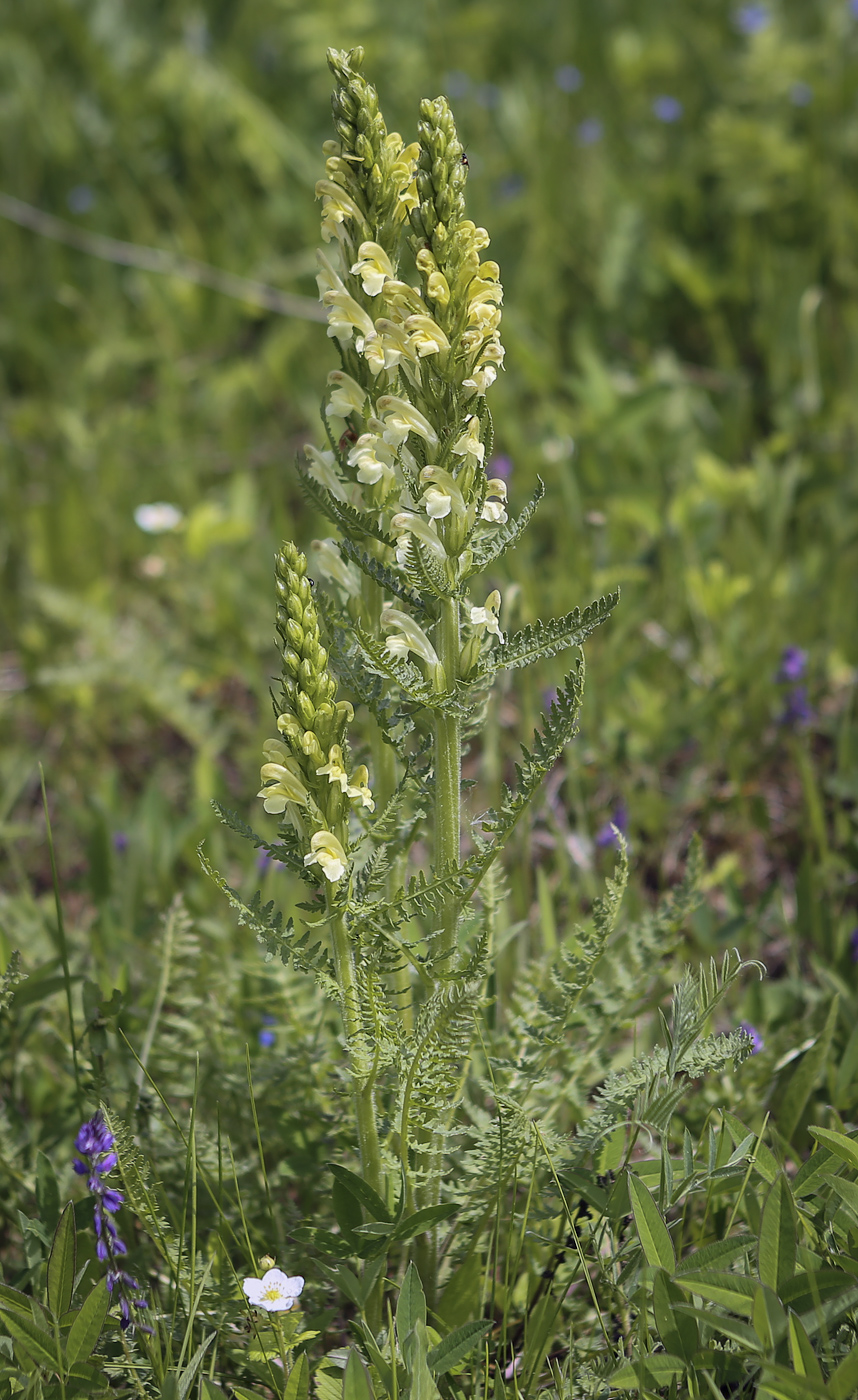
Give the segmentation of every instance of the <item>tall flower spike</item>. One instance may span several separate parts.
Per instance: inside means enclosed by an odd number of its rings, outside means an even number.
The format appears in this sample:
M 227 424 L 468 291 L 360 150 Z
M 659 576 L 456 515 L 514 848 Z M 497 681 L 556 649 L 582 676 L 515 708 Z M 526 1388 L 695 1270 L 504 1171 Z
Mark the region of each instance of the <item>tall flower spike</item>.
M 139 1284 L 118 1262 L 128 1251 L 120 1236 L 114 1218 L 124 1201 L 124 1194 L 104 1180 L 118 1164 L 115 1141 L 100 1110 L 81 1125 L 74 1145 L 80 1155 L 73 1163 L 75 1174 L 87 1177 L 87 1187 L 94 1199 L 94 1221 L 96 1237 L 96 1253 L 99 1260 L 107 1264 L 106 1281 L 108 1292 L 120 1306 L 120 1328 L 124 1331 L 133 1330 L 135 1326 L 152 1334 L 152 1329 L 139 1323 L 134 1314 L 149 1307 L 147 1301 L 141 1297 Z

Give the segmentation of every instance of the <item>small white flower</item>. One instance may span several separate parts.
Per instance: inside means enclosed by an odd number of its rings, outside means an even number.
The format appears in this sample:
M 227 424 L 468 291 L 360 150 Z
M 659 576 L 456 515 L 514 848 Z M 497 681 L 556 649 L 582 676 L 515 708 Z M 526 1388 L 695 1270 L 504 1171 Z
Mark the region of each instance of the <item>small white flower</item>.
M 363 807 L 373 813 L 375 805 L 369 785 L 369 776 L 367 766 L 359 765 L 354 771 L 351 782 L 346 789 L 347 795 L 354 800 L 360 800 Z
M 304 1287 L 304 1278 L 300 1276 L 290 1277 L 278 1268 L 271 1268 L 260 1278 L 245 1278 L 242 1285 L 244 1293 L 251 1305 L 272 1312 L 289 1311 L 296 1302 Z
M 367 241 L 361 244 L 358 250 L 358 261 L 351 266 L 351 274 L 360 275 L 364 292 L 371 297 L 377 296 L 382 290 L 385 280 L 395 278 L 395 271 L 385 250 L 378 243 Z
M 385 424 L 385 440 L 395 449 L 405 442 L 409 432 L 415 432 L 424 438 L 431 448 L 437 447 L 438 443 L 437 435 L 431 425 L 421 412 L 408 400 L 394 395 L 384 395 L 378 399 L 376 407 Z
M 409 651 L 418 655 L 429 665 L 436 668 L 439 664 L 439 659 L 435 650 L 422 628 L 407 614 L 391 605 L 386 603 L 382 609 L 381 624 L 383 628 L 396 628 L 396 632 L 386 638 L 385 645 L 388 655 L 407 658 Z
M 495 589 L 488 597 L 484 607 L 471 606 L 470 611 L 470 623 L 481 631 L 484 627 L 492 635 L 497 636 L 502 644 L 505 640 L 504 635 L 500 629 L 498 617 L 501 604 L 501 594 Z
M 348 463 L 357 468 L 357 480 L 365 485 L 374 485 L 383 480 L 387 488 L 395 479 L 395 473 L 393 469 L 394 456 L 392 450 L 374 433 L 363 433 L 357 440 L 348 455 Z
M 367 396 L 366 391 L 350 376 L 340 369 L 328 373 L 328 384 L 334 387 L 326 409 L 326 416 L 334 416 L 346 418 L 353 412 L 361 413 Z
M 148 534 L 158 534 L 173 531 L 180 525 L 184 518 L 182 511 L 175 505 L 163 501 L 149 504 L 142 504 L 134 510 L 134 519 L 139 528 Z
M 467 421 L 466 431 L 457 439 L 451 450 L 455 455 L 464 456 L 474 456 L 481 464 L 485 457 L 485 445 L 480 440 L 480 421 L 477 415 L 472 415 Z
M 429 522 L 412 512 L 402 511 L 392 517 L 390 525 L 397 538 L 396 547 L 397 561 L 403 565 L 408 555 L 408 534 L 413 535 L 437 558 L 445 560 L 447 556 L 443 545 L 436 531 Z
M 361 595 L 361 583 L 356 571 L 343 560 L 335 540 L 330 539 L 312 541 L 314 566 L 319 572 L 339 585 L 353 598 Z

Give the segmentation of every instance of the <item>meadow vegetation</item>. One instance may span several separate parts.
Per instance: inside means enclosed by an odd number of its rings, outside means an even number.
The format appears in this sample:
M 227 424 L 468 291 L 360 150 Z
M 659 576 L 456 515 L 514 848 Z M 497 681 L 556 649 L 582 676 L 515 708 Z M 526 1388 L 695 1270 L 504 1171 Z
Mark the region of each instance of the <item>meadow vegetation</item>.
M 9 0 L 1 19 L 0 588 L 0 1397 L 115 1394 L 324 1400 L 483 1395 L 841 1397 L 858 1391 L 858 469 L 858 6 L 625 0 L 397 6 L 390 0 L 234 0 L 142 5 Z M 349 463 L 358 410 L 329 414 L 332 368 L 377 383 L 350 337 L 327 338 L 314 278 L 331 95 L 362 71 L 378 91 L 388 129 L 447 160 L 443 181 L 490 236 L 503 287 L 503 372 L 472 397 L 433 380 L 424 324 L 419 373 L 461 498 L 411 433 L 401 488 L 428 497 L 446 548 L 461 517 L 475 557 L 447 578 L 454 593 L 477 562 L 485 574 L 454 602 L 466 630 L 452 704 L 448 588 L 386 497 L 392 465 Z M 348 739 L 332 728 L 319 763 L 273 719 L 298 705 L 290 646 L 356 710 Z M 405 224 L 374 211 L 370 239 L 389 253 L 401 235 L 406 282 L 431 277 L 407 201 Z M 351 495 L 307 476 L 304 445 L 325 449 L 327 419 Z M 285 767 L 283 807 L 256 799 L 260 761 Z M 462 833 L 449 805 L 453 729 L 462 752 Z M 344 995 L 337 936 L 356 960 L 357 1002 Z M 358 873 L 359 899 L 339 907 L 340 856 Z M 545 494 L 522 534 L 495 545 L 542 488 Z M 301 595 L 298 641 L 274 609 Z M 241 1283 L 276 1268 L 273 1301 Z M 420 394 L 395 364 L 382 392 Z M 320 536 L 347 538 L 346 553 L 312 550 Z M 385 540 L 348 513 L 364 501 Z M 375 296 L 357 273 L 348 285 L 365 308 Z M 483 860 L 486 836 L 502 838 L 502 859 Z M 504 819 L 526 787 L 527 815 Z

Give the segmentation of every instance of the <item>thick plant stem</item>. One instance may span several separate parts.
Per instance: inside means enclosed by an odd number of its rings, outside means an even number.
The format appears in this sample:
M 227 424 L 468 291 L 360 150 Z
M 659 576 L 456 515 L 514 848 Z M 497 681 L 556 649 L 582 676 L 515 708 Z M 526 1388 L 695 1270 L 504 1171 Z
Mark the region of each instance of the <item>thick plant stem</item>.
M 375 1071 L 365 1064 L 366 1053 L 352 949 L 341 913 L 334 913 L 331 919 L 332 943 L 336 975 L 341 991 L 343 1021 L 351 1068 L 361 1077 L 354 1082 L 353 1099 L 363 1179 L 384 1199 L 384 1193 L 380 1145 L 378 1136 L 374 1089 Z M 381 1325 L 383 1279 L 379 1281 L 367 1300 L 365 1312 L 368 1325 L 377 1333 Z
M 461 802 L 461 743 L 460 722 L 457 715 L 438 713 L 436 720 L 435 743 L 435 866 L 438 873 L 452 865 L 458 865 L 460 858 Z M 454 691 L 459 675 L 460 646 L 459 605 L 457 599 L 448 599 L 443 603 L 439 632 L 439 653 L 444 672 L 447 692 Z M 447 953 L 455 947 L 458 906 L 455 894 L 450 893 L 443 902 L 442 949 Z

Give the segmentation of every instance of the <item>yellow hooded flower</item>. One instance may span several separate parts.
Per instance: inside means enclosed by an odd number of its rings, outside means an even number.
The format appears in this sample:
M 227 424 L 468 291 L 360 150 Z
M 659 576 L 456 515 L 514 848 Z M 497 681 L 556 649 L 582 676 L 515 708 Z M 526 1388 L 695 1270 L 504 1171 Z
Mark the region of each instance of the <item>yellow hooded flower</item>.
M 326 879 L 332 883 L 338 882 L 346 872 L 348 865 L 347 855 L 340 842 L 334 834 L 326 830 L 320 830 L 313 835 L 310 842 L 311 850 L 304 858 L 305 868 L 315 864 L 319 865 Z

